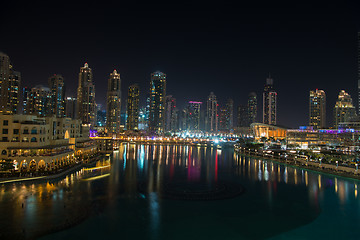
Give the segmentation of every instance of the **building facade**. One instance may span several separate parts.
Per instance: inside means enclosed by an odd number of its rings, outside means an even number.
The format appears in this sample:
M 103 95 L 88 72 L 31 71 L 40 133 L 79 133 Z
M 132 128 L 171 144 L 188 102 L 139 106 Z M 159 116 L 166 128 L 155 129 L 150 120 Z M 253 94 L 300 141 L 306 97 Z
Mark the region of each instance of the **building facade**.
M 341 90 L 338 96 L 338 99 L 334 107 L 334 127 L 337 128 L 341 122 L 346 122 L 350 119 L 354 117 L 356 111 L 354 106 L 353 105 L 352 99 L 350 95 L 346 92 L 343 90 Z
M 309 105 L 309 126 L 311 126 L 315 129 L 319 129 L 327 127 L 326 126 L 326 96 L 324 91 L 316 89 L 315 91 L 311 90 L 310 92 Z
M 55 74 L 53 76 L 49 77 L 48 81 L 50 92 L 50 115 L 52 115 L 58 118 L 65 117 L 65 87 L 64 80 L 62 76 L 63 75 Z
M 121 121 L 121 82 L 120 73 L 119 75 L 115 69 L 110 75 L 109 79 L 108 80 L 107 97 L 106 118 L 106 124 L 107 132 L 110 134 L 114 134 L 119 133 L 120 129 Z
M 128 92 L 127 107 L 127 116 L 126 129 L 129 130 L 139 130 L 139 99 L 140 93 L 139 86 L 136 84 L 132 84 L 134 85 L 129 86 Z
M 263 123 L 265 124 L 276 125 L 277 123 L 277 94 L 273 86 L 273 80 L 270 76 L 266 79 L 266 83 L 264 88 L 263 97 Z
M 25 110 L 26 114 L 35 115 L 39 117 L 46 117 L 51 115 L 51 92 L 49 88 L 41 85 L 37 85 L 31 89 L 29 95 L 28 93 L 28 97 L 26 105 L 27 109 Z
M 95 126 L 96 118 L 96 113 L 95 90 L 95 86 L 93 80 L 93 76 L 92 71 L 89 67 L 87 63 L 83 65 L 85 66 L 80 68 L 79 79 L 77 93 L 77 118 L 81 120 L 83 124 L 90 124 L 91 127 Z
M 240 105 L 239 104 L 238 109 L 237 126 L 238 128 L 249 127 L 249 125 L 248 118 L 249 120 L 248 113 L 248 109 L 246 105 Z
M 149 131 L 159 133 L 163 133 L 165 129 L 165 107 L 166 85 L 166 74 L 159 72 L 155 72 L 151 74 L 149 98 Z
M 174 118 L 176 109 L 176 99 L 171 95 L 167 95 L 165 101 L 165 130 L 166 132 L 175 130 L 176 127 L 175 126 Z
M 248 96 L 248 123 L 251 124 L 257 122 L 257 96 L 255 92 L 251 92 Z
M 205 130 L 209 132 L 219 131 L 218 130 L 218 104 L 217 99 L 214 93 L 212 91 L 208 97 L 207 102 L 206 114 L 205 121 Z
M 192 131 L 196 131 L 201 130 L 200 127 L 200 120 L 201 106 L 202 102 L 193 101 L 189 101 L 188 103 L 187 112 L 187 120 L 186 118 L 187 124 L 187 130 Z

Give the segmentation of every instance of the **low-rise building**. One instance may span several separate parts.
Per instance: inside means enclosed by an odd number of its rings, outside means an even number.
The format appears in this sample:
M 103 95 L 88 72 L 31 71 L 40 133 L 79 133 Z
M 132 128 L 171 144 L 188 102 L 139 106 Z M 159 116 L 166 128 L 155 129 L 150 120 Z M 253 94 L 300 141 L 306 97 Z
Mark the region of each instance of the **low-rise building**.
M 1 159 L 9 159 L 13 161 L 15 169 L 20 171 L 53 170 L 69 164 L 75 162 L 76 157 L 82 157 L 88 154 L 92 154 L 96 152 L 96 143 L 89 138 L 89 127 L 81 124 L 81 120 L 75 120 L 68 118 L 42 117 L 38 117 L 34 115 L 16 115 L 0 114 L 0 147 Z

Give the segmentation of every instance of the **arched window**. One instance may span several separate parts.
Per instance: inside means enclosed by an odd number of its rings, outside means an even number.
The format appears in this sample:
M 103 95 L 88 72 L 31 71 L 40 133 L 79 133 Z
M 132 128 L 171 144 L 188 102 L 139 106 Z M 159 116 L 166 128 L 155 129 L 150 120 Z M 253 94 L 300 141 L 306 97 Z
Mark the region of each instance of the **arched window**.
M 27 127 L 25 127 L 23 131 L 23 134 L 29 134 L 29 131 Z
M 32 137 L 34 138 L 31 138 L 31 142 L 37 142 L 37 141 L 36 137 Z
M 37 134 L 37 128 L 35 127 L 33 127 L 31 131 L 31 134 Z
M 6 155 L 7 153 L 6 149 L 5 151 L 4 149 L 2 152 L 2 155 Z

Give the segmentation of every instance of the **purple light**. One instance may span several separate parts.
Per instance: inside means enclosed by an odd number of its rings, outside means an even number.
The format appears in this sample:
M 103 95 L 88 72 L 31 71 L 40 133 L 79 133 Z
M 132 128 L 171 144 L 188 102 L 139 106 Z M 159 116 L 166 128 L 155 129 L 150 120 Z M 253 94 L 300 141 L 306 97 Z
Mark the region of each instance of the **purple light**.
M 96 137 L 97 135 L 97 130 L 90 130 L 89 133 L 90 133 L 90 137 Z
M 189 102 L 189 103 L 198 104 L 202 104 L 202 102 L 190 101 Z

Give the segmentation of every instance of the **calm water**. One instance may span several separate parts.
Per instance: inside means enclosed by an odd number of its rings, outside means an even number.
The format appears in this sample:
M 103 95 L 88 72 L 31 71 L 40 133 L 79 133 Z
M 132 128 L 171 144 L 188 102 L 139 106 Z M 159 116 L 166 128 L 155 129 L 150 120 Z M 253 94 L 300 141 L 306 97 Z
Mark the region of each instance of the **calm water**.
M 119 151 L 114 152 L 111 161 L 111 166 L 92 171 L 82 170 L 72 174 L 61 180 L 46 182 L 12 184 L 0 187 L 0 239 L 32 238 L 51 239 L 100 239 L 114 237 L 124 239 L 326 239 L 360 239 L 359 231 L 360 201 L 357 190 L 359 182 L 352 180 L 311 172 L 274 163 L 266 160 L 235 155 L 232 148 L 219 150 L 207 147 L 142 145 L 123 144 Z

